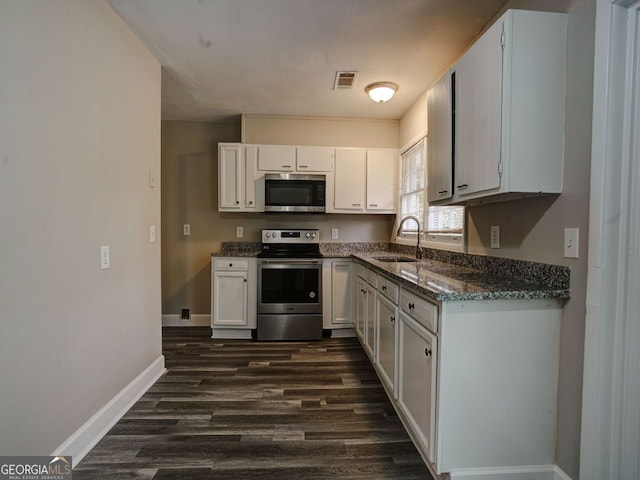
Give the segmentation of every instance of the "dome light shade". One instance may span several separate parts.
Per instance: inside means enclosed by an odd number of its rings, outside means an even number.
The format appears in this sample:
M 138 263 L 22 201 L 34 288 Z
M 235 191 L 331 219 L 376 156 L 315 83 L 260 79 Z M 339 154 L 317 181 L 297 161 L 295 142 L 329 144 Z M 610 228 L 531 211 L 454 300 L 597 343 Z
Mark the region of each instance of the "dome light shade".
M 365 88 L 365 91 L 373 101 L 378 103 L 382 103 L 386 102 L 391 99 L 398 89 L 398 85 L 390 82 L 377 82 L 369 85 Z

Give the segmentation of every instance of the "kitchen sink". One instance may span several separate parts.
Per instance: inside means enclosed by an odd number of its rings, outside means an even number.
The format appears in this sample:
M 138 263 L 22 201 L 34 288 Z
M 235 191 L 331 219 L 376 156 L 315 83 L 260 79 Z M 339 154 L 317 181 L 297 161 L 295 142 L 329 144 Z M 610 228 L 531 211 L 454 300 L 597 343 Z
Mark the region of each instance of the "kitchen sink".
M 413 258 L 406 257 L 400 256 L 390 256 L 386 255 L 388 256 L 379 256 L 371 257 L 375 260 L 382 262 L 416 262 L 417 260 Z

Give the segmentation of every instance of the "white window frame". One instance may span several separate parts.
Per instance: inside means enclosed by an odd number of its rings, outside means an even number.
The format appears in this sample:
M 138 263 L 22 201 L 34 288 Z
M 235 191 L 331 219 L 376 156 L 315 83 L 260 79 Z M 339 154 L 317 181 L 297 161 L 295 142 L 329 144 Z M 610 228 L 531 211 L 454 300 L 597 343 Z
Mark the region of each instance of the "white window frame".
M 423 184 L 424 186 L 424 218 L 421 218 L 421 224 L 422 232 L 420 236 L 421 245 L 430 248 L 461 252 L 466 252 L 466 212 L 463 213 L 463 226 L 461 235 L 455 234 L 431 234 L 426 231 L 427 217 L 429 210 L 426 193 L 428 188 L 427 179 L 427 170 L 428 166 L 427 157 L 427 137 L 423 137 L 417 141 L 412 143 L 401 150 L 401 157 L 415 148 L 418 143 L 422 142 L 423 156 L 425 163 Z M 399 210 L 392 234 L 392 238 L 395 243 L 406 245 L 414 245 L 417 243 L 416 234 L 410 232 L 397 235 L 397 231 L 399 224 L 403 217 L 402 208 L 403 186 L 404 173 L 403 170 L 404 161 L 399 161 L 398 202 Z

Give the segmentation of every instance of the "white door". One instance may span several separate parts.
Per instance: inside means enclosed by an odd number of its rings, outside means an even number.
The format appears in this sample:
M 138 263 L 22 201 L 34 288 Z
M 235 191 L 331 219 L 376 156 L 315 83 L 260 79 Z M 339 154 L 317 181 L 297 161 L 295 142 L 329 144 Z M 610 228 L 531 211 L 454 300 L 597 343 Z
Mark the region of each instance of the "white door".
M 248 279 L 247 272 L 229 271 L 214 271 L 213 276 L 213 310 L 212 314 L 214 326 L 246 326 L 248 318 L 247 315 L 247 283 Z
M 428 138 L 427 149 L 428 153 L 427 157 L 428 167 L 427 171 L 428 179 L 427 185 L 429 202 L 451 198 L 453 194 L 453 186 L 452 127 L 452 105 L 451 72 L 447 71 L 428 93 L 427 97 L 428 109 Z
M 353 296 L 352 292 L 353 278 L 353 263 L 350 261 L 332 261 L 331 271 L 332 305 L 332 324 L 342 326 L 348 325 L 352 323 L 353 307 Z
M 396 175 L 397 169 L 397 152 L 394 150 L 378 149 L 369 149 L 367 153 L 366 180 L 366 188 L 367 210 L 376 211 L 395 212 L 395 201 L 397 193 Z
M 364 345 L 366 339 L 364 338 L 366 315 L 367 299 L 367 286 L 365 281 L 361 278 L 357 276 L 356 285 L 356 305 L 355 328 L 356 333 Z
M 285 172 L 294 172 L 296 159 L 296 150 L 294 146 L 270 146 L 258 146 L 258 169 L 262 171 L 272 171 L 276 172 L 280 171 Z
M 219 184 L 219 209 L 240 209 L 240 199 L 242 187 L 242 168 L 241 145 L 221 145 L 219 149 L 218 162 Z
M 382 380 L 386 383 L 393 393 L 394 397 L 397 397 L 395 381 L 396 377 L 396 320 L 398 313 L 398 308 L 382 295 L 377 295 L 377 313 L 376 317 L 377 333 L 376 364 L 378 365 Z
M 363 211 L 365 207 L 366 163 L 366 149 L 348 149 L 336 148 L 335 168 L 334 205 L 335 209 L 354 211 Z
M 435 423 L 436 407 L 437 337 L 406 315 L 400 312 L 399 341 L 398 396 L 399 403 L 417 436 L 430 461 L 435 463 Z
M 375 362 L 376 348 L 375 350 L 376 329 L 375 320 L 377 291 L 371 285 L 367 284 L 366 289 L 367 290 L 366 297 L 366 310 L 365 333 L 365 348 L 372 362 Z
M 501 134 L 502 58 L 501 42 L 503 23 L 497 22 L 465 53 L 455 67 L 455 107 L 456 113 L 455 193 L 461 197 L 465 195 L 497 188 L 500 186 Z
M 296 170 L 301 173 L 308 172 L 328 172 L 333 171 L 333 165 L 335 150 L 333 147 L 317 147 L 305 146 L 305 147 L 296 147 Z

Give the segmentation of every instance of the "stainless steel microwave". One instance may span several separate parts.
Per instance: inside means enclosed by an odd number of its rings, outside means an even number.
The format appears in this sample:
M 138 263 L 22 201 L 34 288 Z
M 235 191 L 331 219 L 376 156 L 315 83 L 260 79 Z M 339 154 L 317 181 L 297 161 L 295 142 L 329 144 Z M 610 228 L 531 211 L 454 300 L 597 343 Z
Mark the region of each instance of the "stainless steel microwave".
M 326 177 L 322 175 L 290 174 L 265 174 L 265 199 L 264 206 L 265 212 L 295 212 L 310 213 L 325 212 L 326 200 Z

